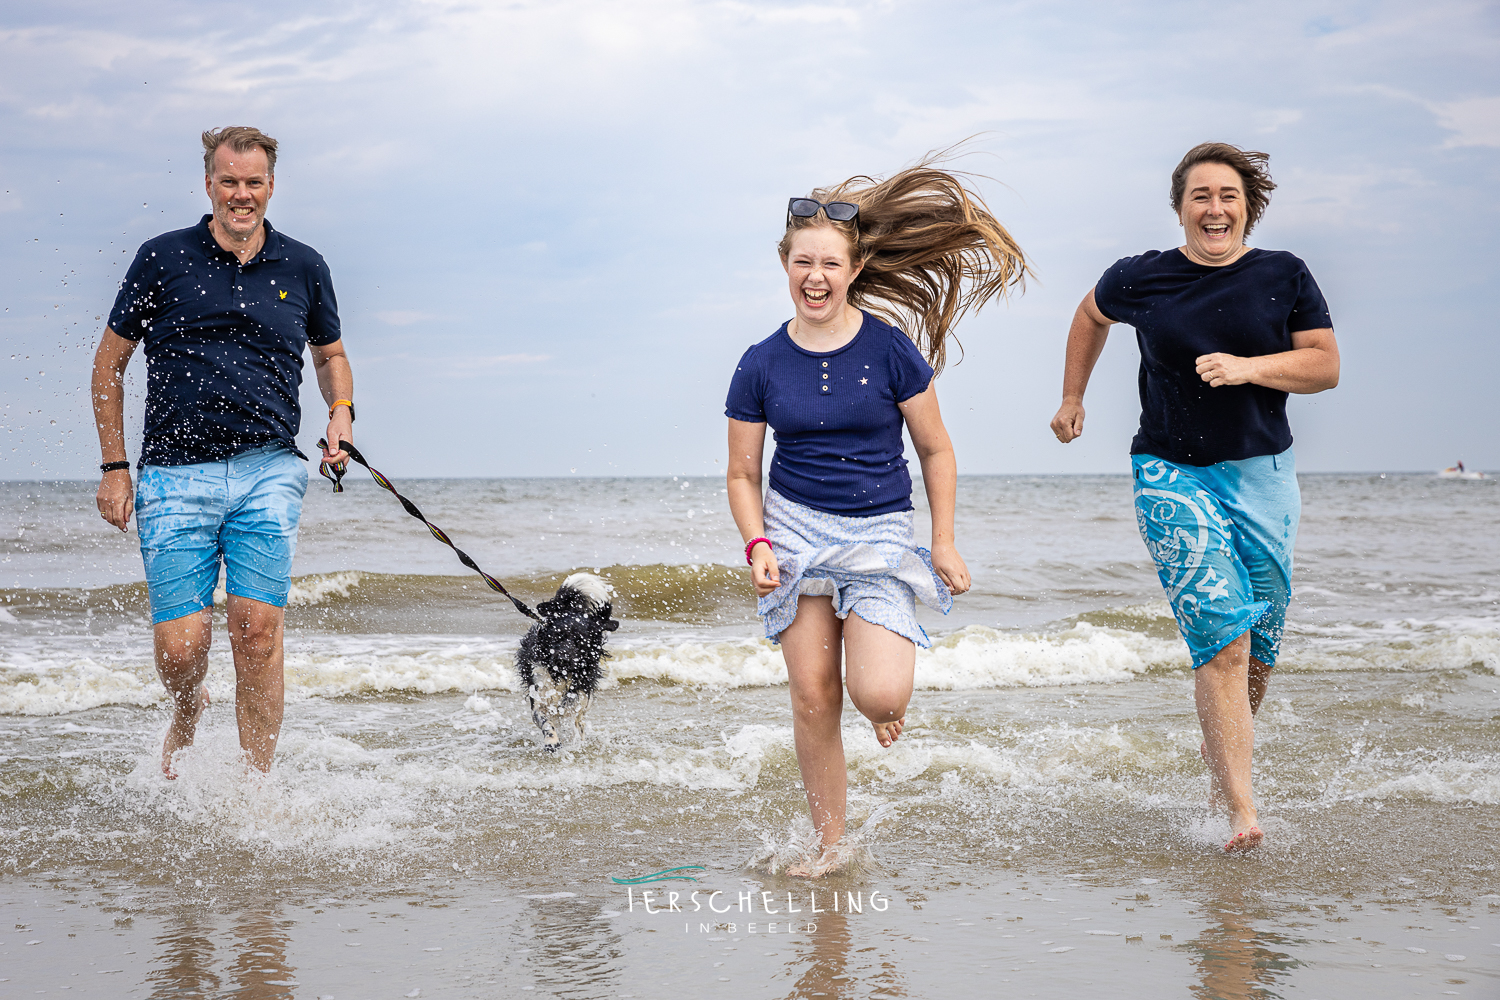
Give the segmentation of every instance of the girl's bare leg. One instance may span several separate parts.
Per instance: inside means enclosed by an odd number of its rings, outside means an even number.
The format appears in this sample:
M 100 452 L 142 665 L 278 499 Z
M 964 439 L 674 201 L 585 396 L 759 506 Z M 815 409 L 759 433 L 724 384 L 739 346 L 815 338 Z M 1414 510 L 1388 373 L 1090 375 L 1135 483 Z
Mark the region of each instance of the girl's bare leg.
M 797 757 L 812 819 L 824 848 L 837 844 L 844 834 L 847 791 L 847 771 L 840 729 L 843 694 L 841 671 L 841 647 L 845 624 L 834 615 L 831 597 L 800 596 L 795 620 L 779 637 L 788 669 Z
M 867 622 L 851 613 L 844 622 L 844 642 L 848 691 L 853 704 L 873 724 L 876 737 L 882 747 L 889 747 L 900 737 L 914 683 L 915 643 L 878 625 Z

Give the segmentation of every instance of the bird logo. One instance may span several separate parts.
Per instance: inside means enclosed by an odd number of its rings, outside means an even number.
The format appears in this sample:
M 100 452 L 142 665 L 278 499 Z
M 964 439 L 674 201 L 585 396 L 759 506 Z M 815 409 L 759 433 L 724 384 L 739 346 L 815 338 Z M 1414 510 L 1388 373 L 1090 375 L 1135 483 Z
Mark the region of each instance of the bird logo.
M 285 300 L 287 296 L 287 291 L 282 289 L 279 293 L 279 297 L 281 300 Z

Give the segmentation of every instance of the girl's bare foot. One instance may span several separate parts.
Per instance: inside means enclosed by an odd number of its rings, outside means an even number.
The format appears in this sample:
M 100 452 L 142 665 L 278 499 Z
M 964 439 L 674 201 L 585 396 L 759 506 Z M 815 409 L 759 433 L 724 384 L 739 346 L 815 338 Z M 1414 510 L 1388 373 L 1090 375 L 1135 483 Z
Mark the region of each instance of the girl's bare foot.
M 177 776 L 172 767 L 172 758 L 175 753 L 193 743 L 197 723 L 204 709 L 209 706 L 211 701 L 206 685 L 199 684 L 198 697 L 193 700 L 193 711 L 191 716 L 184 716 L 181 711 L 175 710 L 164 739 L 162 755 L 162 771 L 167 779 L 174 780 Z
M 888 747 L 896 742 L 904 728 L 905 718 L 886 723 L 873 723 L 874 733 L 881 746 Z
M 816 860 L 805 858 L 789 866 L 785 871 L 789 876 L 800 878 L 818 878 L 837 871 L 843 867 L 845 863 L 836 846 L 824 847 Z

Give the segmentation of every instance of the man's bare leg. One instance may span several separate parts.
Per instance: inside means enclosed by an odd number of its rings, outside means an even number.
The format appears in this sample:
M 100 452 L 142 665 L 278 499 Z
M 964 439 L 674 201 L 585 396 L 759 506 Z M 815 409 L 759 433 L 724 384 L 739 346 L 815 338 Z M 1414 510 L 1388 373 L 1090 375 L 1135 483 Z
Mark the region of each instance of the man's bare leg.
M 914 685 L 915 643 L 881 626 L 864 621 L 856 614 L 850 614 L 844 622 L 844 643 L 848 693 L 856 708 L 872 723 L 877 740 L 882 747 L 889 747 L 898 739 L 904 727 L 905 715 Z
M 1254 741 L 1254 725 L 1249 696 L 1248 657 L 1249 637 L 1247 633 L 1231 643 L 1195 672 L 1195 700 L 1205 739 L 1208 763 L 1218 791 L 1229 814 L 1233 836 L 1225 850 L 1240 850 L 1257 846 L 1261 840 L 1251 786 L 1251 770 Z
M 173 620 L 156 624 L 153 629 L 155 660 L 159 676 L 173 704 L 173 716 L 163 742 L 161 765 L 163 774 L 170 779 L 177 777 L 172 765 L 172 755 L 193 743 L 198 721 L 209 700 L 203 683 L 208 667 L 207 658 L 211 643 L 211 612 L 206 609 Z
M 241 748 L 250 764 L 262 772 L 270 771 L 283 719 L 284 699 L 283 609 L 238 595 L 229 595 L 227 608 L 230 639 L 236 673 L 236 713 Z

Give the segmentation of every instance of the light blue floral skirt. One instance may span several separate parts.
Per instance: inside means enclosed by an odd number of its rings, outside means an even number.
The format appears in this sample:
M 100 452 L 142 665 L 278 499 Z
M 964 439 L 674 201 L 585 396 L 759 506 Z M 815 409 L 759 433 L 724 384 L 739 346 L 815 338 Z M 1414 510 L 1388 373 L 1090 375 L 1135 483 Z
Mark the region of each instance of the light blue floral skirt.
M 818 511 L 787 499 L 770 489 L 765 498 L 764 522 L 777 558 L 780 582 L 776 590 L 758 601 L 758 614 L 764 619 L 766 636 L 773 642 L 795 619 L 799 595 L 832 596 L 835 613 L 842 620 L 850 613 L 908 639 L 925 649 L 932 643 L 914 615 L 916 600 L 946 615 L 952 606 L 952 595 L 933 569 L 930 551 L 915 545 L 912 510 L 868 517 L 849 517 Z

